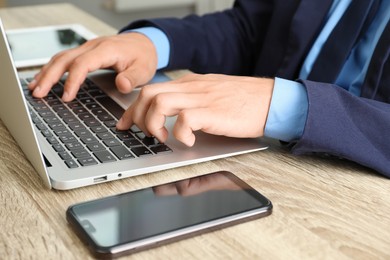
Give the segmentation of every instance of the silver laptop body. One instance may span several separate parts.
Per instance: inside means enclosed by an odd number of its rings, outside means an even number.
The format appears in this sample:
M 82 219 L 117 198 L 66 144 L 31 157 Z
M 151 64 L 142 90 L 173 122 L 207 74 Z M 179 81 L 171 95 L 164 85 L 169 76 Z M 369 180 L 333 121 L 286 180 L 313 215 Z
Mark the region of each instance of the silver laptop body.
M 6 126 L 42 179 L 47 187 L 63 190 L 70 189 L 133 176 L 206 161 L 266 149 L 266 145 L 259 139 L 240 139 L 209 135 L 201 132 L 196 132 L 196 144 L 190 148 L 182 144 L 170 136 L 165 144 L 169 147 L 169 151 L 145 156 L 134 156 L 134 158 L 123 160 L 116 158 L 114 162 L 100 163 L 93 165 L 83 166 L 79 165 L 75 168 L 68 167 L 42 133 L 34 124 L 29 111 L 29 104 L 24 96 L 20 78 L 32 77 L 37 71 L 31 71 L 18 73 L 13 62 L 2 23 L 0 19 L 0 57 L 1 61 L 0 78 L 0 118 Z M 137 97 L 139 90 L 134 91 L 126 96 L 116 91 L 113 79 L 116 74 L 106 71 L 100 71 L 91 75 L 91 80 L 97 84 L 107 94 L 123 108 L 127 108 Z M 175 118 L 167 118 L 166 126 L 168 130 L 172 130 Z M 161 80 L 162 75 L 157 75 L 154 80 Z

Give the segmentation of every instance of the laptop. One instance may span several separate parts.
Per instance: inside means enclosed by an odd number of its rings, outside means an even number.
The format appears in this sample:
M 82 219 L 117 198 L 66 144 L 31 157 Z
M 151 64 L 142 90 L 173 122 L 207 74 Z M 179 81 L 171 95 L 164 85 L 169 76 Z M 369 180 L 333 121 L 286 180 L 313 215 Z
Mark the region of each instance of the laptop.
M 265 149 L 268 147 L 259 139 L 241 139 L 210 135 L 202 132 L 196 132 L 196 144 L 192 147 L 187 147 L 170 136 L 166 142 L 162 144 L 152 137 L 146 137 L 135 125 L 127 131 L 116 131 L 115 123 L 128 106 L 136 99 L 140 89 L 135 90 L 129 94 L 120 94 L 116 89 L 114 83 L 115 73 L 104 70 L 92 73 L 80 89 L 78 96 L 73 102 L 63 103 L 60 98 L 64 79 L 55 86 L 46 98 L 40 99 L 33 98 L 27 89 L 28 82 L 38 71 L 28 71 L 17 73 L 7 41 L 3 25 L 0 19 L 0 57 L 1 61 L 0 80 L 0 117 L 47 187 L 62 190 L 71 189 L 163 170 L 241 154 Z M 164 74 L 156 74 L 151 83 L 169 80 Z M 176 117 L 171 117 L 166 119 L 166 127 L 171 132 Z

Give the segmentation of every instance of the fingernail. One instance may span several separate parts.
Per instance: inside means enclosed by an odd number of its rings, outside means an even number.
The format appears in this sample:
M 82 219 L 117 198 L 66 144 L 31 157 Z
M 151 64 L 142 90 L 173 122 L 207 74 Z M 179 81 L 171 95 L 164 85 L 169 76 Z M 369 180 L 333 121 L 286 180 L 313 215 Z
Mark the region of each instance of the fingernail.
M 41 88 L 42 87 L 38 86 L 33 90 L 33 95 L 35 95 L 39 94 L 40 90 L 41 92 Z
M 123 119 L 121 118 L 120 118 L 117 123 L 116 126 L 118 128 L 120 128 L 123 123 Z
M 67 101 L 69 97 L 69 96 L 68 92 L 64 92 L 62 96 L 62 99 L 65 101 Z
M 32 87 L 35 86 L 35 85 L 37 81 L 34 79 L 30 82 L 29 81 L 28 87 Z

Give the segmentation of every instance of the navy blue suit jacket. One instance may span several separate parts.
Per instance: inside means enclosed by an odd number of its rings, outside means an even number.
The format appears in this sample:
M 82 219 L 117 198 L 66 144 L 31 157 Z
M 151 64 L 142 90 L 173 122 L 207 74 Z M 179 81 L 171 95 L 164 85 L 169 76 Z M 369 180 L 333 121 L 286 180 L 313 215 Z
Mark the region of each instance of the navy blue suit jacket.
M 324 18 L 332 4 L 332 0 L 237 0 L 233 9 L 200 17 L 194 15 L 181 19 L 169 18 L 138 21 L 123 29 L 152 25 L 162 29 L 168 36 L 171 46 L 170 59 L 168 69 L 188 69 L 200 73 L 222 73 L 226 74 L 277 77 L 293 80 L 297 80 L 302 64 L 324 23 Z M 390 177 L 390 142 L 388 136 L 390 132 L 390 69 L 389 57 L 390 41 L 390 28 L 388 24 L 373 54 L 360 98 L 333 84 L 332 80 L 324 80 L 318 81 L 314 78 L 299 81 L 307 88 L 309 104 L 308 116 L 302 138 L 291 144 L 294 154 L 315 153 L 325 153 L 348 159 L 371 168 Z

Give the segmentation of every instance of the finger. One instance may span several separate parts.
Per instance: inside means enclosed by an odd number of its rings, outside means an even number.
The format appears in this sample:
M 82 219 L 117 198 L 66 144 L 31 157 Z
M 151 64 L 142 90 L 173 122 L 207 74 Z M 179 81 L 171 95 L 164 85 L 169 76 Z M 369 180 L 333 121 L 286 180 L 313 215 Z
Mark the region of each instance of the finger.
M 208 110 L 204 108 L 198 108 L 192 109 L 182 110 L 179 114 L 173 129 L 173 134 L 175 138 L 186 145 L 190 147 L 194 145 L 196 137 L 193 132 L 200 130 L 208 129 L 213 122 L 213 118 Z
M 133 107 L 131 106 L 124 112 L 122 116 L 118 121 L 116 125 L 116 128 L 119 130 L 126 130 L 130 129 L 130 128 L 134 123 L 132 119 Z M 142 130 L 141 127 L 140 129 Z
M 142 130 L 146 133 L 149 133 L 149 129 L 145 126 L 145 122 L 146 114 L 153 99 L 158 95 L 165 93 L 170 93 L 195 94 L 201 92 L 200 90 L 189 83 L 176 83 L 171 81 L 169 82 L 157 83 L 149 85 L 143 86 L 137 99 L 135 103 L 131 106 L 129 108 L 118 122 L 116 127 L 121 130 L 128 129 L 133 124 L 135 124 Z M 204 94 L 200 97 L 194 97 L 193 95 L 191 99 L 180 97 L 173 98 L 173 101 L 182 103 L 183 104 L 176 107 L 183 109 L 186 105 L 191 104 L 195 100 L 206 100 Z M 157 104 L 169 104 L 164 101 L 162 102 L 157 102 Z M 164 132 L 164 129 L 160 128 L 160 130 Z M 157 129 L 152 126 L 151 129 Z M 157 122 L 161 124 L 161 120 Z M 160 109 L 154 109 L 157 111 Z M 173 114 L 170 111 L 169 114 Z M 164 136 L 164 134 L 160 137 Z M 159 134 L 156 135 L 160 136 Z
M 167 85 L 168 88 L 165 88 L 163 83 L 157 84 L 147 85 L 142 88 L 136 101 L 127 109 L 118 122 L 116 126 L 119 130 L 123 130 L 128 129 L 135 123 L 145 134 L 149 133 L 145 125 L 145 118 L 151 102 L 154 97 L 159 93 L 163 93 L 172 89 L 173 89 L 171 85 Z
M 33 91 L 33 95 L 40 98 L 46 96 L 54 84 L 56 84 L 59 80 L 64 74 L 67 70 L 73 59 L 79 55 L 80 51 L 79 49 L 74 49 L 62 52 L 56 55 L 43 67 L 39 73 L 35 75 L 34 80 L 29 84 L 29 89 Z
M 116 127 L 120 130 L 125 130 L 130 128 L 135 123 L 145 134 L 149 134 L 145 126 L 144 121 L 145 116 L 148 109 L 151 101 L 155 94 L 152 85 L 147 85 L 142 88 L 137 99 L 124 113 L 120 119 L 117 123 Z
M 135 63 L 136 64 L 131 64 L 127 69 L 119 73 L 116 77 L 116 86 L 118 90 L 122 93 L 128 93 L 132 91 L 135 87 L 145 84 L 151 80 L 155 71 L 153 70 L 148 70 L 144 67 Z
M 110 67 L 114 65 L 116 61 L 114 58 L 107 54 L 108 53 L 102 49 L 96 48 L 91 51 L 82 54 L 75 58 L 68 70 L 69 73 L 64 86 L 64 90 L 63 101 L 70 101 L 75 98 L 80 87 L 80 86 L 85 80 L 88 74 L 89 73 L 98 70 L 98 69 Z
M 171 93 L 170 90 L 177 90 L 176 86 L 167 85 L 166 88 L 160 84 L 146 85 L 141 90 L 137 99 L 125 112 L 121 118 L 117 123 L 116 127 L 121 130 L 129 129 L 134 123 L 146 134 L 156 136 L 160 141 L 164 142 L 169 134 L 164 127 L 165 120 L 165 116 L 172 116 L 178 114 L 181 109 L 188 108 L 192 108 L 198 106 L 202 106 L 205 99 L 204 95 L 192 93 Z M 153 102 L 153 108 L 150 107 Z
M 43 68 L 39 74 L 35 75 L 34 80 L 30 83 L 29 88 L 29 89 L 34 92 L 32 93 L 34 97 L 41 98 L 45 96 L 46 96 L 54 84 L 56 84 L 66 71 L 66 67 L 55 66 L 53 65 L 50 69 L 50 70 Z
M 165 126 L 166 117 L 178 115 L 182 110 L 187 109 L 191 109 L 204 106 L 205 94 L 189 93 L 160 93 L 153 98 L 147 111 L 146 115 L 144 119 L 146 128 L 149 133 L 157 138 L 160 142 L 165 142 L 168 137 L 168 132 Z

